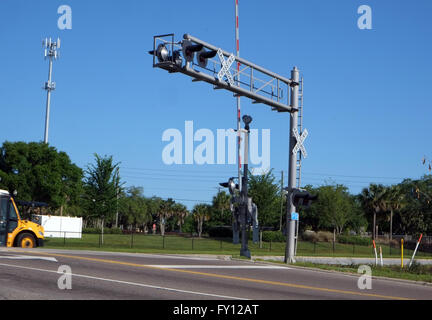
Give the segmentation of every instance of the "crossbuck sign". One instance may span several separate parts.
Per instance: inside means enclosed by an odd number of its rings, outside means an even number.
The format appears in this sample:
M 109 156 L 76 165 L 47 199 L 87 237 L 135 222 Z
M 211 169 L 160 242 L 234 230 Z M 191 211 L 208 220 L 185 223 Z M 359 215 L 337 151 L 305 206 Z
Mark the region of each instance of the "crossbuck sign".
M 305 159 L 307 157 L 307 153 L 305 148 L 303 144 L 308 134 L 308 133 L 307 129 L 303 130 L 301 137 L 299 134 L 297 128 L 294 128 L 293 131 L 295 137 L 297 142 L 292 152 L 295 154 L 300 150 Z
M 234 85 L 234 81 L 230 71 L 231 66 L 235 60 L 235 58 L 233 54 L 230 55 L 226 61 L 225 59 L 221 49 L 220 48 L 217 52 L 218 55 L 222 66 L 220 71 L 218 73 L 218 81 L 222 81 L 225 74 L 227 78 L 230 85 L 232 86 Z

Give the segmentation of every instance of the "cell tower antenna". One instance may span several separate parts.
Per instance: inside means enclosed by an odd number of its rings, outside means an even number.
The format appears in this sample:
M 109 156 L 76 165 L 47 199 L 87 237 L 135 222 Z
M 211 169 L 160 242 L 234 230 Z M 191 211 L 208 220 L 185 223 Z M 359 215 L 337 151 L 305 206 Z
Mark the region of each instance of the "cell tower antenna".
M 44 88 L 47 92 L 46 109 L 45 128 L 44 137 L 44 143 L 47 144 L 48 142 L 49 123 L 50 113 L 50 105 L 51 91 L 55 90 L 55 82 L 52 82 L 52 72 L 53 60 L 55 60 L 59 57 L 58 50 L 60 46 L 60 40 L 61 39 L 57 38 L 57 42 L 52 41 L 52 38 L 46 38 L 43 42 L 44 53 L 45 59 L 48 58 L 49 60 L 49 67 L 48 80 L 49 81 L 45 82 Z

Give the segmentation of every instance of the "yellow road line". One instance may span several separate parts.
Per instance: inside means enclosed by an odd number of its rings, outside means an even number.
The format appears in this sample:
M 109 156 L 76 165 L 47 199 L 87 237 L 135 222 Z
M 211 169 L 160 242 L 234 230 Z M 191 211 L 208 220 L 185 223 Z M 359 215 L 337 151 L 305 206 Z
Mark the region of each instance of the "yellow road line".
M 220 278 L 234 280 L 250 282 L 254 283 L 267 284 L 279 286 L 303 289 L 325 292 L 346 294 L 386 299 L 399 300 L 411 300 L 411 299 L 402 297 L 390 296 L 352 291 L 326 288 L 282 282 L 241 277 L 217 274 L 173 268 L 163 268 L 155 266 L 139 264 L 128 262 L 105 259 L 94 258 L 71 255 L 47 253 L 43 252 L 19 251 L 29 253 L 61 257 L 82 260 L 98 262 L 114 264 L 151 269 L 175 272 L 179 272 L 189 274 L 200 275 L 208 277 Z

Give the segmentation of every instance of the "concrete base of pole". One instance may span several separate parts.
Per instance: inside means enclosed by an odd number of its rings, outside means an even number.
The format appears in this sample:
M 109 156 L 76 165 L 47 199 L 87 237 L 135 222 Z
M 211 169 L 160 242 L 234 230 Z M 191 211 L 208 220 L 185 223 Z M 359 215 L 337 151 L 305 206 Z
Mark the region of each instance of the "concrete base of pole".
M 295 220 L 288 220 L 287 245 L 286 249 L 285 262 L 286 263 L 290 264 L 291 263 L 295 263 L 295 227 L 296 225 Z
M 246 249 L 241 249 L 240 252 L 240 256 L 246 257 L 250 259 L 251 257 L 251 255 L 250 250 Z

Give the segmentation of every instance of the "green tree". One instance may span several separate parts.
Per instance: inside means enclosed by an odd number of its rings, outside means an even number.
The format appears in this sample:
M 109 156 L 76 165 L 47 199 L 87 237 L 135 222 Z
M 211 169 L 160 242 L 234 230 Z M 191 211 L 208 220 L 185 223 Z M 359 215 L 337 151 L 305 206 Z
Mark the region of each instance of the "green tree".
M 400 185 L 401 188 L 404 195 L 404 206 L 398 210 L 400 214 L 396 216 L 398 224 L 396 226 L 399 233 L 407 234 L 430 233 L 432 232 L 432 184 L 432 175 L 427 175 L 418 180 L 405 179 Z
M 271 170 L 263 175 L 249 175 L 248 188 L 248 196 L 252 198 L 253 202 L 257 205 L 258 211 L 258 218 L 260 227 L 267 226 L 278 227 L 280 215 L 280 189 L 279 185 L 275 183 L 276 178 L 274 176 Z
M 318 199 L 315 203 L 315 206 L 321 215 L 320 226 L 333 228 L 340 235 L 350 220 L 352 213 L 352 204 L 351 199 L 346 187 L 342 185 L 326 185 L 318 188 Z
M 127 189 L 127 195 L 121 199 L 121 204 L 122 222 L 129 225 L 131 228 L 135 229 L 138 227 L 144 229 L 148 223 L 152 221 L 152 216 L 147 206 L 147 202 L 143 194 L 143 187 L 136 187 L 132 186 Z
M 213 221 L 215 225 L 230 225 L 231 223 L 231 219 L 230 202 L 231 196 L 224 191 L 220 191 L 213 197 L 212 204 L 214 210 L 214 214 L 212 216 L 212 221 Z
M 119 163 L 113 163 L 113 159 L 112 156 L 108 156 L 102 157 L 95 153 L 95 164 L 89 164 L 85 172 L 84 185 L 84 201 L 87 211 L 88 217 L 96 217 L 105 221 L 112 221 L 117 210 L 117 194 L 122 191 L 122 183 L 120 182 Z
M 4 142 L 0 150 L 0 187 L 9 190 L 10 192 L 17 191 L 17 198 L 26 201 L 39 201 L 48 203 L 51 208 L 55 210 L 60 208 L 60 212 L 67 205 L 70 207 L 79 206 L 79 197 L 82 192 L 82 183 L 83 171 L 79 167 L 72 163 L 68 155 L 64 152 L 60 152 L 47 144 L 32 142 L 28 143 L 22 142 Z
M 318 195 L 318 199 L 308 208 L 301 207 L 298 209 L 300 214 L 300 230 L 311 229 L 317 231 L 321 229 L 333 230 L 338 233 L 341 233 L 345 230 L 354 230 L 359 233 L 367 224 L 360 202 L 359 196 L 349 194 L 347 187 L 343 185 L 326 185 L 315 188 L 310 185 L 304 187 L 309 193 Z
M 351 212 L 349 220 L 347 223 L 347 228 L 356 232 L 356 233 L 360 233 L 365 231 L 366 230 L 367 230 L 368 223 L 363 210 L 359 196 L 360 195 L 350 195 L 349 198 L 350 198 L 351 208 Z

